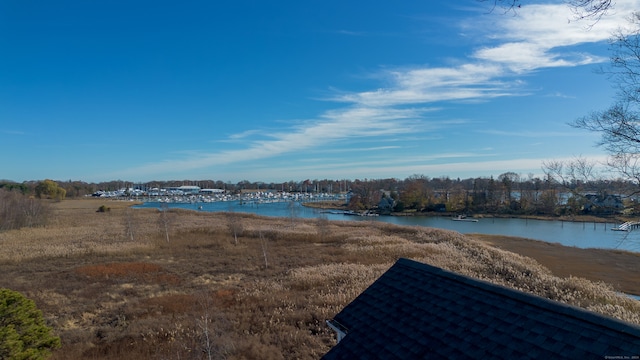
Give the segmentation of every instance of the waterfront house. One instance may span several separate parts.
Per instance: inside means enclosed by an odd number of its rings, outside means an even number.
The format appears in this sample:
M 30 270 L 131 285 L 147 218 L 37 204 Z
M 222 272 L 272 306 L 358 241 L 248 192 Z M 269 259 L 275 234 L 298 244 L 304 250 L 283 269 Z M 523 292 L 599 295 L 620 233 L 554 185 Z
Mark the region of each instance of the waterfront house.
M 621 211 L 624 207 L 621 196 L 617 195 L 606 194 L 602 195 L 598 194 L 586 194 L 585 197 L 586 203 L 583 209 L 586 212 L 611 213 Z
M 394 199 L 390 197 L 392 196 L 388 196 L 384 195 L 386 196 L 382 196 L 378 204 L 378 212 L 381 214 L 389 214 L 393 211 L 395 204 Z
M 375 282 L 327 323 L 336 332 L 338 343 L 322 358 L 327 360 L 342 359 L 574 359 L 632 358 L 640 354 L 640 327 L 579 308 L 457 274 L 435 267 L 406 259 L 400 259 Z

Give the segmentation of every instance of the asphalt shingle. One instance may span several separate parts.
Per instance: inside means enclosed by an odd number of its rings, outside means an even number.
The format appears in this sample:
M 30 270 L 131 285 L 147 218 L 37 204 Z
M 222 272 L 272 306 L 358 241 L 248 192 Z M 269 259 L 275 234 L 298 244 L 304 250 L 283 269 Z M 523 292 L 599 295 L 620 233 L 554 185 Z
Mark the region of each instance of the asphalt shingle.
M 407 259 L 401 259 L 333 319 L 346 328 L 346 337 L 325 355 L 322 359 L 368 359 L 501 358 L 603 358 L 608 355 L 633 357 L 640 355 L 640 327 L 564 304 L 460 275 Z

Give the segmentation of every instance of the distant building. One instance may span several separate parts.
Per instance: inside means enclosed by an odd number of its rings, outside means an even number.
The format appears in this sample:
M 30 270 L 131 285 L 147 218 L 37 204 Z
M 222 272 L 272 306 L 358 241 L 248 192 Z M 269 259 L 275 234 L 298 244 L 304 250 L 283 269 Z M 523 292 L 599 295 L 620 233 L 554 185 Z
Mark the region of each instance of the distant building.
M 196 195 L 200 193 L 201 188 L 198 186 L 192 186 L 182 185 L 184 186 L 174 187 L 169 187 L 168 189 L 169 193 L 185 195 Z
M 221 194 L 225 192 L 225 190 L 221 189 L 201 189 L 200 192 L 202 194 Z
M 586 212 L 591 212 L 610 213 L 614 212 L 621 211 L 624 207 L 621 197 L 618 195 L 614 195 L 606 194 L 602 195 L 598 194 L 585 194 L 586 203 L 582 209 Z
M 378 212 L 381 214 L 388 214 L 392 212 L 394 208 L 395 204 L 395 203 L 394 199 L 389 196 L 383 196 L 379 202 L 378 205 Z

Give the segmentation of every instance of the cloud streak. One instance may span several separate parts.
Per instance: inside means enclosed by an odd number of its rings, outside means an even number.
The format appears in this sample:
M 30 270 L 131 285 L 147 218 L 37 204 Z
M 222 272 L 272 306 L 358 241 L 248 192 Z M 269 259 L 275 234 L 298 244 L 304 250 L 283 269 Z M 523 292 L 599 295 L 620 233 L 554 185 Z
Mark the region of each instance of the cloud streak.
M 421 117 L 425 109 L 382 109 L 358 107 L 328 111 L 318 120 L 305 122 L 292 128 L 288 131 L 274 132 L 260 132 L 261 137 L 271 138 L 267 140 L 247 140 L 247 148 L 239 150 L 231 150 L 214 153 L 193 154 L 189 159 L 170 160 L 149 164 L 117 174 L 117 176 L 128 176 L 146 174 L 165 173 L 169 170 L 178 172 L 248 161 L 252 161 L 276 157 L 286 154 L 323 146 L 336 142 L 361 138 L 392 136 L 403 134 L 414 133 L 418 123 L 414 120 Z M 252 133 L 246 132 L 236 138 L 245 138 Z
M 168 169 L 177 172 L 272 158 L 322 147 L 330 144 L 357 139 L 373 139 L 392 136 L 427 136 L 434 125 L 426 122 L 425 115 L 429 110 L 424 106 L 439 106 L 441 102 L 486 101 L 500 97 L 524 95 L 529 91 L 521 77 L 542 68 L 572 67 L 603 62 L 605 58 L 571 48 L 576 45 L 606 41 L 617 27 L 625 21 L 631 10 L 639 7 L 640 1 L 620 1 L 617 6 L 615 14 L 605 17 L 588 32 L 582 23 L 566 22 L 572 16 L 565 4 L 530 5 L 518 10 L 518 16 L 503 16 L 490 26 L 480 23 L 488 19 L 470 20 L 485 31 L 486 41 L 494 44 L 477 48 L 467 58 L 459 59 L 454 66 L 426 66 L 385 70 L 379 75 L 389 83 L 386 87 L 366 91 L 336 93 L 327 99 L 343 106 L 319 115 L 317 119 L 301 122 L 281 131 L 250 130 L 230 136 L 228 140 L 246 144 L 244 149 L 201 153 L 187 158 L 168 160 L 125 171 L 122 176 L 166 173 Z M 489 167 L 522 167 L 522 159 L 479 163 L 461 162 L 446 165 L 449 172 L 458 168 L 468 170 L 481 170 Z M 404 172 L 437 171 L 442 165 L 412 165 L 405 167 L 390 167 L 391 171 Z M 514 135 L 526 137 L 551 136 L 567 136 L 563 134 L 518 133 Z M 470 158 L 473 154 L 450 154 L 451 158 Z M 510 133 L 485 131 L 495 135 L 514 136 Z M 359 33 L 343 32 L 349 35 L 360 35 Z M 363 163 L 358 166 L 375 166 Z
M 480 20 L 475 21 L 475 26 L 481 28 L 486 34 L 486 38 L 497 44 L 492 46 L 485 46 L 474 51 L 464 63 L 449 67 L 418 67 L 406 70 L 390 70 L 381 76 L 390 80 L 391 86 L 374 90 L 340 95 L 331 100 L 368 106 L 389 107 L 408 104 L 420 104 L 444 101 L 477 100 L 487 100 L 498 97 L 521 95 L 524 91 L 522 82 L 518 79 L 523 75 L 543 68 L 570 67 L 606 62 L 608 58 L 570 49 L 571 47 L 587 43 L 596 43 L 606 41 L 620 26 L 626 22 L 632 10 L 640 6 L 640 1 L 619 3 L 615 13 L 601 19 L 599 23 L 589 30 L 585 29 L 585 24 L 580 22 L 567 22 L 572 16 L 570 9 L 564 4 L 530 5 L 518 10 L 518 16 L 502 16 L 498 21 L 490 23 Z M 491 15 L 483 19 L 496 20 Z
M 492 15 L 473 20 L 475 32 L 481 29 L 485 32 L 486 38 L 498 44 L 491 46 L 485 46 L 474 51 L 464 63 L 449 67 L 431 67 L 427 66 L 404 70 L 391 70 L 382 76 L 391 80 L 390 87 L 367 91 L 340 95 L 332 100 L 370 106 L 391 106 L 465 100 L 487 100 L 497 97 L 521 95 L 523 82 L 517 79 L 523 75 L 543 68 L 570 67 L 606 62 L 608 58 L 570 49 L 571 47 L 587 43 L 596 43 L 608 40 L 614 31 L 618 30 L 621 24 L 625 24 L 632 12 L 640 6 L 640 1 L 619 1 L 614 13 L 604 17 L 591 29 L 585 29 L 585 23 L 568 21 L 573 15 L 570 9 L 564 4 L 531 5 L 522 7 L 518 12 L 518 16 L 502 16 L 496 22 Z
M 567 22 L 573 15 L 570 9 L 563 5 L 528 5 L 518 12 L 518 16 L 509 17 L 498 23 L 498 30 L 493 36 L 496 40 L 505 42 L 496 46 L 482 48 L 473 53 L 474 58 L 498 64 L 502 64 L 515 73 L 522 73 L 541 68 L 577 66 L 603 62 L 608 60 L 602 57 L 580 52 L 564 51 L 560 48 L 587 43 L 594 43 L 607 40 L 611 35 L 621 24 L 625 23 L 630 14 L 628 5 L 623 3 L 622 8 L 627 9 L 604 17 L 590 30 L 586 29 L 583 22 Z M 565 23 L 562 27 L 557 25 Z
M 0 134 L 1 133 L 9 135 L 25 135 L 26 133 L 22 131 L 10 130 L 0 130 Z
M 328 178 L 339 179 L 350 178 L 354 179 L 398 177 L 399 174 L 431 174 L 432 177 L 447 176 L 451 178 L 462 177 L 468 177 L 470 172 L 475 177 L 487 177 L 495 174 L 496 169 L 507 169 L 516 173 L 529 174 L 539 177 L 543 177 L 541 166 L 542 162 L 549 159 L 534 157 L 521 157 L 509 159 L 498 159 L 466 158 L 461 154 L 436 154 L 432 158 L 446 160 L 446 162 L 398 162 L 393 159 L 373 159 L 353 161 L 346 160 L 339 163 L 330 163 L 321 161 L 305 164 L 292 168 L 285 165 L 280 166 L 272 164 L 267 171 L 263 173 L 261 180 L 270 181 L 277 181 L 281 179 L 281 174 L 285 173 L 291 178 Z M 604 164 L 605 157 L 592 156 L 590 159 Z M 241 175 L 249 178 L 252 172 L 248 171 Z M 554 159 L 557 160 L 575 160 L 571 157 Z
M 424 104 L 445 101 L 488 99 L 503 96 L 513 95 L 518 83 L 511 81 L 505 81 L 498 78 L 504 74 L 504 68 L 491 64 L 465 64 L 457 67 L 418 68 L 405 71 L 395 70 L 387 73 L 386 77 L 391 79 L 393 85 L 391 87 L 357 93 L 346 94 L 332 98 L 333 101 L 352 103 L 369 107 L 391 107 L 409 104 Z
M 562 132 L 554 131 L 550 132 L 518 131 L 489 130 L 477 130 L 478 133 L 508 137 L 540 138 L 561 137 L 584 137 L 585 135 L 581 133 L 575 132 Z

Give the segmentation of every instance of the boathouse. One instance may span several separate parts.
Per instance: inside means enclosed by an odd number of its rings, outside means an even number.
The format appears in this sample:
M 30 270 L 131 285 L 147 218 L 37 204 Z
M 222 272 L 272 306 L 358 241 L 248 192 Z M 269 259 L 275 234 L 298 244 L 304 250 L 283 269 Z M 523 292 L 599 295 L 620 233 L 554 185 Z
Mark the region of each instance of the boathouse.
M 331 320 L 326 323 L 337 333 L 338 343 L 322 358 L 327 360 L 340 359 L 578 359 L 634 358 L 640 355 L 640 327 L 615 319 L 540 297 L 457 274 L 432 266 L 406 259 L 400 259 L 383 275 Z

